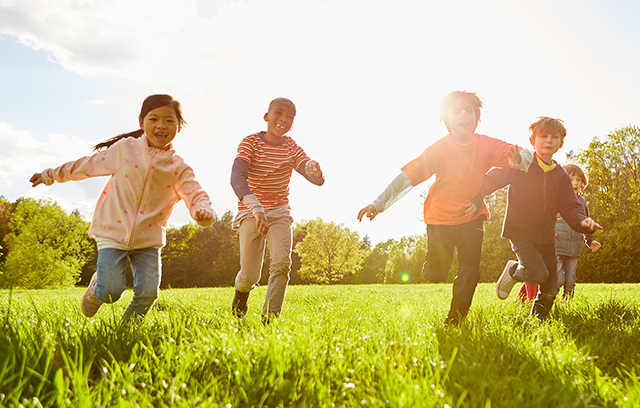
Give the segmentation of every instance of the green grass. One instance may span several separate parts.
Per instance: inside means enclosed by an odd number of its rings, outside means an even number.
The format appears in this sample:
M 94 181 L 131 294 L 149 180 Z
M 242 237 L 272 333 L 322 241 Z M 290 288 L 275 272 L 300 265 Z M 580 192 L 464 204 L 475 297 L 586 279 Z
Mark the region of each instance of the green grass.
M 129 290 L 118 303 L 103 306 L 96 317 L 89 320 L 80 314 L 79 305 L 83 290 L 79 288 L 57 291 L 0 291 L 0 406 L 83 406 L 355 407 L 632 407 L 640 405 L 640 285 L 578 285 L 575 299 L 568 303 L 557 302 L 550 319 L 544 325 L 528 317 L 528 310 L 511 298 L 503 302 L 496 298 L 494 284 L 480 284 L 468 320 L 458 328 L 442 324 L 451 300 L 451 285 L 290 286 L 282 317 L 266 327 L 261 324 L 258 315 L 264 296 L 264 287 L 257 288 L 249 299 L 249 314 L 242 320 L 234 319 L 229 311 L 233 288 L 164 290 L 145 320 L 121 327 L 118 322 L 132 295 Z

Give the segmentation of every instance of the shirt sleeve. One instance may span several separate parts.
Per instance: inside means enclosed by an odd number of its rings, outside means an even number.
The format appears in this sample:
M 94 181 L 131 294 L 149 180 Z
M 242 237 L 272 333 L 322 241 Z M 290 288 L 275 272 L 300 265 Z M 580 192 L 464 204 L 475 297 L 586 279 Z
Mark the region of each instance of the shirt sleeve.
M 504 187 L 509 184 L 511 180 L 510 176 L 514 170 L 507 168 L 494 168 L 487 172 L 483 178 L 482 184 L 478 193 L 474 198 L 470 200 L 477 208 L 481 208 L 483 201 L 486 196 L 491 194 L 499 189 Z
M 511 168 L 517 169 L 522 171 L 527 172 L 533 160 L 533 154 L 528 149 L 524 148 L 520 152 L 521 160 L 519 164 L 513 163 L 509 158 L 509 164 Z
M 205 209 L 209 210 L 213 213 L 212 205 L 208 195 L 202 188 L 200 184 L 195 179 L 195 175 L 191 167 L 186 166 L 180 174 L 176 182 L 176 190 L 180 198 L 184 200 L 186 206 L 190 213 L 191 217 L 195 220 L 196 212 L 201 209 Z M 213 222 L 213 218 L 208 220 L 196 221 L 200 226 L 205 227 L 211 226 Z
M 300 165 L 296 170 L 296 171 L 312 183 L 319 186 L 323 185 L 325 181 L 324 176 L 318 177 L 313 176 L 315 175 L 307 175 L 306 168 L 307 163 L 311 160 L 307 160 L 300 164 Z
M 247 181 L 248 177 L 248 173 L 249 163 L 245 160 L 241 158 L 236 158 L 233 163 L 231 175 L 231 185 L 236 195 L 241 202 L 242 198 L 247 195 L 253 194 L 249 186 Z
M 241 200 L 242 202 L 252 213 L 253 214 L 261 212 L 264 213 L 264 208 L 263 206 L 258 199 L 254 194 L 248 194 L 244 196 L 243 196 Z
M 380 214 L 405 195 L 413 188 L 413 184 L 405 172 L 401 172 L 386 188 L 383 192 L 372 204 Z
M 123 142 L 119 142 L 104 150 L 96 153 L 90 156 L 86 156 L 76 160 L 68 162 L 56 168 L 45 169 L 42 173 L 42 180 L 45 185 L 51 185 L 55 182 L 61 183 L 69 181 L 78 181 L 93 177 L 113 175 L 123 165 L 125 153 L 119 148 Z
M 410 179 L 413 186 L 416 186 L 428 179 L 435 174 L 438 164 L 438 159 L 439 155 L 435 154 L 438 150 L 438 141 L 430 146 L 419 156 L 402 167 L 402 172 Z

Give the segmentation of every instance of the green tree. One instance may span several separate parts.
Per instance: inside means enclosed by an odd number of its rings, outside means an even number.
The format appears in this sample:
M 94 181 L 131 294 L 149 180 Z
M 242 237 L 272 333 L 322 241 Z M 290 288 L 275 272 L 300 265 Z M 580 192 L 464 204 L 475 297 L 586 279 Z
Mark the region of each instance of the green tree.
M 369 251 L 364 261 L 362 269 L 358 272 L 359 278 L 358 283 L 368 284 L 377 283 L 384 283 L 385 277 L 385 270 L 389 256 L 390 249 L 397 241 L 390 239 L 386 241 L 378 243 L 373 249 Z
M 597 240 L 602 243 L 602 247 L 597 252 L 593 252 L 584 246 L 581 255 L 578 259 L 577 277 L 579 282 L 606 283 L 640 283 L 640 266 L 637 261 L 640 257 L 640 219 L 635 218 L 624 223 L 614 223 L 605 230 L 596 234 Z
M 5 246 L 4 244 L 5 240 L 5 236 L 10 232 L 9 222 L 11 214 L 14 206 L 7 200 L 2 196 L 0 196 L 0 245 Z M 0 253 L 0 264 L 5 261 L 6 254 L 6 250 Z
M 81 273 L 81 269 L 91 255 L 93 247 L 87 233 L 89 224 L 75 211 L 69 215 L 54 201 L 47 199 L 36 200 L 27 198 L 18 200 L 10 219 L 11 232 L 5 238 L 9 251 L 6 261 L 8 270 L 13 274 L 16 283 L 19 287 L 32 289 L 70 286 L 76 283 Z
M 578 155 L 578 160 L 584 164 L 589 180 L 589 185 L 585 190 L 584 195 L 590 207 L 590 212 L 599 223 L 606 227 L 616 223 L 622 223 L 637 217 L 640 212 L 640 129 L 634 125 L 612 131 L 604 141 L 594 138 L 587 149 Z
M 578 261 L 578 280 L 584 282 L 640 282 L 640 266 L 637 261 L 640 257 L 640 159 L 640 129 L 636 125 L 613 130 L 602 142 L 597 137 L 593 139 L 588 148 L 576 157 L 584 164 L 589 183 L 583 195 L 589 204 L 590 216 L 604 227 L 604 231 L 597 231 L 594 238 L 602 243 L 602 248 L 594 253 L 585 247 Z
M 191 241 L 199 229 L 198 225 L 190 223 L 178 228 L 173 227 L 166 230 L 166 244 L 162 251 L 162 287 L 187 287 L 194 286 L 192 274 L 196 256 L 199 250 Z
M 235 277 L 239 270 L 239 243 L 238 232 L 232 229 L 233 213 L 228 211 L 220 218 L 215 221 L 212 226 L 199 230 L 191 241 L 194 246 L 201 249 L 195 260 L 198 264 L 204 267 L 200 275 L 194 278 L 194 282 L 198 282 L 198 286 L 232 286 L 235 281 Z M 194 270 L 199 271 L 196 267 Z
M 420 234 L 407 237 L 403 237 L 398 241 L 393 243 L 389 250 L 384 275 L 384 283 L 415 283 L 424 282 L 422 275 L 422 268 L 425 258 L 427 243 L 427 238 L 426 234 Z
M 171 228 L 167 230 L 167 244 L 163 250 L 163 272 L 162 287 L 197 287 L 232 286 L 239 267 L 239 252 L 237 232 L 232 229 L 233 213 L 227 212 L 221 217 L 217 218 L 209 228 L 201 228 L 194 224 L 188 224 L 178 228 Z
M 307 233 L 303 240 L 295 245 L 295 251 L 301 258 L 301 266 L 299 273 L 301 278 L 320 283 L 335 283 L 339 281 L 346 275 L 355 273 L 360 268 L 365 255 L 358 233 L 350 230 L 344 226 L 325 222 L 318 218 L 307 223 L 306 227 Z

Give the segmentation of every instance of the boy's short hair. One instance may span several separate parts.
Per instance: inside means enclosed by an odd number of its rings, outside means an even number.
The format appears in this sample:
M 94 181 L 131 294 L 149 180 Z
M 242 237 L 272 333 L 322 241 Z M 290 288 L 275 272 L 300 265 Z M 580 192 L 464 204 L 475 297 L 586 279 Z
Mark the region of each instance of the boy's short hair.
M 447 117 L 449 110 L 453 104 L 459 100 L 462 100 L 469 103 L 473 107 L 478 123 L 480 120 L 480 109 L 483 105 L 482 101 L 477 96 L 475 92 L 457 91 L 453 91 L 446 96 L 442 99 L 440 117 L 440 121 L 447 123 Z
M 556 134 L 556 133 L 560 135 L 562 142 L 566 136 L 566 129 L 562 120 L 548 117 L 541 116 L 537 118 L 538 120 L 530 125 L 529 129 L 532 137 L 536 137 L 538 135 Z
M 562 166 L 565 171 L 571 176 L 575 176 L 579 177 L 582 181 L 582 185 L 581 190 L 584 190 L 588 184 L 588 179 L 585 174 L 582 168 L 578 165 L 574 163 L 569 163 Z

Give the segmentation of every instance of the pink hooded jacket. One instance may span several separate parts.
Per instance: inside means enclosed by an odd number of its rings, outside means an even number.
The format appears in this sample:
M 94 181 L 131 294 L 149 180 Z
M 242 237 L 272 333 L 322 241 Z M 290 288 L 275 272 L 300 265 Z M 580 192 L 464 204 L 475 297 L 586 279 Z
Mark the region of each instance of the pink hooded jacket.
M 213 210 L 208 196 L 195 179 L 194 172 L 170 146 L 168 151 L 149 147 L 147 138 L 144 134 L 141 138 L 128 137 L 120 140 L 108 148 L 93 155 L 66 163 L 56 169 L 47 169 L 42 172 L 42 181 L 46 186 L 57 182 L 76 181 L 98 176 L 111 176 L 104 189 L 97 203 L 89 233 L 92 238 L 98 237 L 107 238 L 132 248 L 163 247 L 166 242 L 165 230 L 174 205 L 183 198 L 193 219 L 198 209 Z M 197 223 L 204 227 L 211 225 L 212 220 Z

